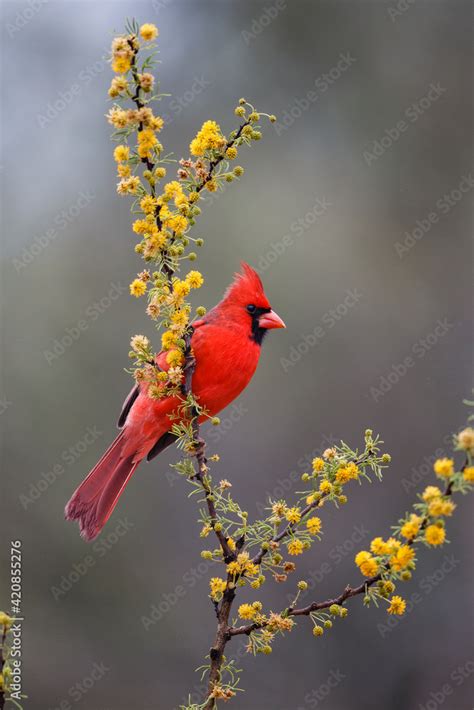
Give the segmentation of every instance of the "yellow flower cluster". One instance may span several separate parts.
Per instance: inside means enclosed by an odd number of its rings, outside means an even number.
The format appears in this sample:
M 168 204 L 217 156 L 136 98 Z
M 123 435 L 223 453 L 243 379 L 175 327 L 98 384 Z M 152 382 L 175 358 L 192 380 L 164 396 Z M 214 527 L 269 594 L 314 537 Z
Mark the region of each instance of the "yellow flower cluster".
M 422 519 L 421 517 L 411 513 L 409 520 L 404 523 L 401 528 L 401 535 L 410 541 L 414 539 L 419 532 Z
M 387 610 L 389 614 L 394 615 L 404 615 L 406 608 L 406 602 L 400 596 L 394 595 L 390 601 L 390 604 Z
M 203 156 L 209 150 L 222 150 L 226 144 L 226 138 L 222 135 L 220 127 L 214 120 L 209 120 L 204 123 L 194 139 L 190 144 L 190 151 L 193 156 Z
M 400 546 L 390 558 L 389 563 L 392 569 L 398 572 L 408 568 L 413 561 L 415 556 L 415 552 L 411 546 L 405 544 Z
M 136 278 L 130 285 L 130 294 L 138 298 L 142 296 L 146 293 L 147 289 L 146 283 L 142 279 Z
M 312 535 L 317 535 L 321 530 L 322 525 L 321 520 L 319 517 L 310 517 L 306 522 L 306 526 L 308 530 L 308 532 Z
M 325 463 L 323 459 L 319 457 L 317 457 L 313 459 L 312 464 L 313 471 L 314 473 L 318 473 L 320 472 L 324 469 Z
M 285 513 L 286 520 L 291 524 L 297 524 L 301 519 L 301 511 L 299 507 L 291 507 L 286 510 Z
M 227 586 L 227 582 L 222 579 L 217 577 L 213 577 L 210 581 L 210 595 L 212 599 L 216 601 L 220 599 Z
M 112 68 L 115 73 L 124 74 L 130 70 L 133 57 L 136 49 L 138 49 L 136 38 L 131 36 L 129 37 L 121 36 L 114 38 L 111 49 L 112 61 Z
M 158 28 L 154 24 L 150 23 L 146 23 L 140 26 L 140 34 L 144 41 L 148 41 L 155 40 L 159 33 Z
M 359 470 L 357 466 L 354 462 L 350 462 L 343 465 L 338 468 L 335 478 L 338 483 L 344 484 L 351 480 L 357 479 L 359 475 Z
M 299 555 L 303 553 L 304 547 L 303 543 L 299 538 L 295 538 L 290 540 L 287 544 L 287 550 L 289 555 L 295 556 Z
M 464 469 L 463 474 L 464 480 L 468 482 L 469 483 L 474 483 L 474 466 L 469 466 Z
M 137 151 L 140 158 L 145 159 L 150 159 L 152 156 L 152 150 L 158 146 L 158 140 L 152 128 L 145 128 L 137 132 L 137 137 L 138 143 L 138 147 Z
M 254 619 L 256 615 L 260 613 L 262 606 L 261 602 L 257 601 L 252 604 L 245 603 L 239 606 L 238 612 L 239 616 L 243 619 L 250 620 Z
M 243 575 L 253 577 L 259 574 L 259 566 L 250 561 L 250 557 L 248 552 L 243 552 L 238 554 L 236 559 L 227 565 L 227 572 L 232 576 Z
M 453 459 L 445 458 L 436 460 L 433 467 L 436 474 L 439 478 L 449 478 L 453 475 L 454 471 L 454 463 Z
M 328 480 L 324 479 L 325 480 L 322 480 L 319 486 L 319 490 L 322 494 L 327 495 L 331 493 L 333 489 L 332 485 Z
M 428 545 L 433 546 L 438 546 L 443 544 L 445 540 L 446 536 L 444 527 L 434 524 L 427 526 L 425 532 L 425 540 Z
M 122 145 L 118 145 L 114 150 L 113 156 L 116 162 L 128 161 L 130 156 L 130 150 L 128 146 Z
M 467 452 L 472 456 L 474 456 L 474 427 L 468 427 L 463 430 L 457 435 L 457 444 L 459 448 Z
M 355 562 L 359 569 L 362 574 L 367 577 L 371 577 L 376 575 L 379 571 L 379 566 L 377 562 L 368 551 L 360 551 L 355 557 Z
M 113 78 L 108 92 L 110 98 L 115 98 L 121 95 L 126 93 L 129 87 L 128 82 L 125 76 L 120 75 Z

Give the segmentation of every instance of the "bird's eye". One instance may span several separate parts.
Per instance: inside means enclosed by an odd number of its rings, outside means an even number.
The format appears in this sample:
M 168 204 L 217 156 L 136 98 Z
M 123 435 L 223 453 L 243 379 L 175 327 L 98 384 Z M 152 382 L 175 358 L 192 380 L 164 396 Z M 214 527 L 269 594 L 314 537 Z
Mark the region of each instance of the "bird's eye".
M 254 314 L 256 310 L 256 306 L 252 304 L 250 304 L 246 306 L 247 310 L 250 314 Z

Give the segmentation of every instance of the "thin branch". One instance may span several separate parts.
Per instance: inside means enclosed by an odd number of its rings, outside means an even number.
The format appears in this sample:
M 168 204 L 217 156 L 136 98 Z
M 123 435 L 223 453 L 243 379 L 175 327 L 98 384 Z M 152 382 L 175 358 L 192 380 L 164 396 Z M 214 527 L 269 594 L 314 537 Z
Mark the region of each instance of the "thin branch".
M 356 587 L 347 586 L 339 596 L 320 602 L 314 602 L 304 607 L 295 609 L 289 607 L 286 611 L 287 616 L 307 616 L 313 612 L 328 608 L 334 604 L 341 605 L 348 599 L 361 594 L 365 594 L 367 589 L 382 579 L 382 572 L 367 579 Z M 237 627 L 229 627 L 228 632 L 230 637 L 241 635 L 249 635 L 254 631 L 265 627 L 267 622 L 259 623 L 254 623 Z M 443 494 L 446 498 L 452 494 L 453 483 L 449 482 Z M 428 516 L 425 515 L 420 525 L 420 532 L 427 526 Z M 405 544 L 412 546 L 415 542 L 411 540 Z M 387 565 L 385 569 L 389 569 Z

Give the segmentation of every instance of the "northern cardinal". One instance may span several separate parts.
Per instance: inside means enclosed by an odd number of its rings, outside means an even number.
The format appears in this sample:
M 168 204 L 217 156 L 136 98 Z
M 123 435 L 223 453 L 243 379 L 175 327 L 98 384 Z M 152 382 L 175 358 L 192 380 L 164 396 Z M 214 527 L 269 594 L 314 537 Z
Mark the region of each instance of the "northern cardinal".
M 271 309 L 258 274 L 244 262 L 241 273 L 237 274 L 218 305 L 201 319 L 195 322 L 191 345 L 196 363 L 191 386 L 192 392 L 210 416 L 214 416 L 233 401 L 249 383 L 256 369 L 260 356 L 262 342 L 268 329 L 286 327 L 280 317 Z M 96 465 L 75 492 L 65 508 L 65 519 L 78 521 L 82 538 L 92 540 L 98 535 L 110 516 L 125 486 L 143 458 L 151 460 L 177 439 L 171 431 L 173 422 L 170 417 L 177 409 L 180 402 L 176 396 L 157 400 L 148 397 L 146 384 L 134 387 L 125 401 L 118 422 L 121 431 Z M 155 360 L 162 370 L 170 368 L 162 351 Z

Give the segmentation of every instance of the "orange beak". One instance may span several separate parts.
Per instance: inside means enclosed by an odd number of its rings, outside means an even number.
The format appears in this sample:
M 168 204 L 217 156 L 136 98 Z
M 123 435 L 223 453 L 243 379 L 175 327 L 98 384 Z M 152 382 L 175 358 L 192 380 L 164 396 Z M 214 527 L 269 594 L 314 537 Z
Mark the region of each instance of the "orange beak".
M 259 319 L 259 327 L 266 329 L 286 328 L 285 324 L 281 318 L 272 310 L 270 312 L 262 314 Z

